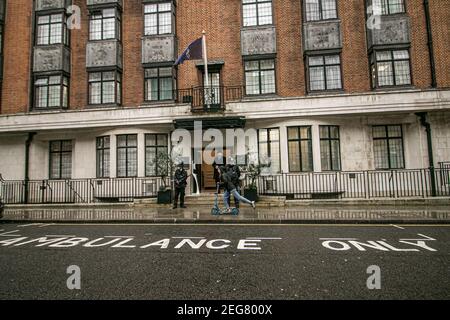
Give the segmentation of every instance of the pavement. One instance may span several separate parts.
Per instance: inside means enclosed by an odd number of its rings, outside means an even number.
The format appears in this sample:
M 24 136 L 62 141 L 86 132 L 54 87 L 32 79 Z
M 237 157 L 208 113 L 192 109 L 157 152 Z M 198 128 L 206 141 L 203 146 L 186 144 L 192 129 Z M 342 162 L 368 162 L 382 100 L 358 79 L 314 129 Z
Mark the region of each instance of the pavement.
M 211 208 L 207 206 L 190 206 L 185 209 L 179 209 L 173 210 L 167 207 L 156 208 L 123 204 L 118 205 L 88 206 L 60 206 L 56 205 L 24 206 L 7 206 L 3 213 L 0 223 L 23 223 L 30 222 L 53 223 L 61 222 L 84 223 L 98 222 L 109 223 L 173 223 L 177 224 L 190 223 L 210 224 L 221 223 L 244 224 L 285 224 L 308 223 L 380 223 L 387 224 L 406 223 L 429 224 L 450 224 L 450 205 L 441 205 L 417 204 L 413 205 L 376 205 L 372 204 L 366 205 L 349 205 L 341 204 L 315 205 L 311 204 L 282 207 L 257 207 L 256 210 L 246 207 L 241 208 L 239 216 L 222 215 L 213 217 L 210 212 Z
M 62 299 L 66 300 L 91 299 L 138 300 L 142 299 L 211 300 L 237 300 L 382 299 L 450 299 L 450 225 L 357 225 L 317 224 L 295 225 L 266 224 L 262 225 L 198 224 L 118 224 L 104 223 L 76 224 L 68 222 L 57 224 L 0 224 L 0 299 Z

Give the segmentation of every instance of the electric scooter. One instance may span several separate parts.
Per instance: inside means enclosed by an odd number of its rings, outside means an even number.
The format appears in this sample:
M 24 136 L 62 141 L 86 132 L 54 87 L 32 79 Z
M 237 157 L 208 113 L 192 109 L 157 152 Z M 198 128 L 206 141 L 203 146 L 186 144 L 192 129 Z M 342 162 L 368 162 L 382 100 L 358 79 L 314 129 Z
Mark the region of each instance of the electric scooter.
M 215 199 L 214 206 L 211 210 L 211 214 L 216 216 L 220 215 L 224 215 L 228 214 L 236 216 L 239 215 L 239 209 L 237 208 L 232 208 L 230 213 L 226 212 L 226 210 L 221 210 L 218 203 L 219 199 L 220 184 L 218 182 L 217 187 L 217 189 L 215 195 Z

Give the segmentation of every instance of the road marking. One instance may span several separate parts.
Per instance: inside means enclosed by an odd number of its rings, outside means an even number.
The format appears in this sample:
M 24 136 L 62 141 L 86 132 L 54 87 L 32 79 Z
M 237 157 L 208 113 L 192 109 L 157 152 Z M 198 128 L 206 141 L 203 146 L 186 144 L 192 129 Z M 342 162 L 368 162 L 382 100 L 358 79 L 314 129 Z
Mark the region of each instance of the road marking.
M 319 238 L 319 240 L 332 240 L 343 241 L 358 240 L 357 238 Z
M 406 228 L 401 227 L 397 225 L 392 224 L 390 225 L 396 228 L 404 230 Z
M 372 227 L 383 227 L 385 228 L 390 226 L 386 224 L 318 224 L 256 224 L 248 223 L 250 224 L 218 223 L 211 224 L 201 223 L 186 224 L 178 223 L 160 223 L 132 223 L 128 224 L 124 223 L 119 224 L 117 223 L 82 223 L 84 224 L 76 223 L 69 224 L 67 223 L 55 223 L 54 226 L 76 226 L 80 227 L 85 226 L 146 226 L 144 227 L 153 226 L 170 226 L 174 227 L 179 226 L 217 226 L 221 227 L 226 226 L 234 226 L 232 227 L 240 226 L 271 227 L 300 227 L 351 227 L 355 228 Z M 450 228 L 450 224 L 405 224 L 401 226 L 408 227 L 445 227 Z
M 14 235 L 9 233 L 12 233 L 20 231 L 18 230 L 15 230 L 6 232 L 0 234 L 1 237 L 21 237 L 21 235 Z
M 133 238 L 136 236 L 122 236 L 119 235 L 115 236 L 103 236 L 106 238 Z
M 407 241 L 421 241 L 425 240 L 436 241 L 436 239 L 432 238 L 432 237 L 421 234 L 417 234 L 422 237 L 423 237 L 422 239 L 400 239 L 400 240 Z M 423 238 L 424 238 L 425 238 L 424 240 Z
M 252 240 L 282 240 L 282 238 L 265 237 L 248 237 L 245 239 Z
M 205 239 L 205 237 L 182 237 L 176 236 L 178 237 L 172 237 L 170 238 L 177 239 Z
M 66 237 L 76 237 L 76 235 L 46 235 L 46 237 L 55 237 L 59 238 Z
M 33 224 L 19 225 L 16 227 L 21 227 L 36 226 L 41 225 L 41 223 L 31 223 Z
M 43 224 L 38 227 L 40 228 L 50 226 L 55 225 L 52 223 L 48 224 Z

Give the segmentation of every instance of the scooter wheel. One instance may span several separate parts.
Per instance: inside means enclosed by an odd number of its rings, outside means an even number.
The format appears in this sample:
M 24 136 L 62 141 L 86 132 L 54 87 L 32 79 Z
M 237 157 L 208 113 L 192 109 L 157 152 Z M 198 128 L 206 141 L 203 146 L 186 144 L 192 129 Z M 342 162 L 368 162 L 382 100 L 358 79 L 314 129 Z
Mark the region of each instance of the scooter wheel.
M 232 210 L 232 215 L 236 216 L 239 215 L 239 209 L 236 209 L 236 208 Z
M 215 216 L 217 216 L 221 214 L 221 211 L 214 208 L 211 210 L 211 214 Z

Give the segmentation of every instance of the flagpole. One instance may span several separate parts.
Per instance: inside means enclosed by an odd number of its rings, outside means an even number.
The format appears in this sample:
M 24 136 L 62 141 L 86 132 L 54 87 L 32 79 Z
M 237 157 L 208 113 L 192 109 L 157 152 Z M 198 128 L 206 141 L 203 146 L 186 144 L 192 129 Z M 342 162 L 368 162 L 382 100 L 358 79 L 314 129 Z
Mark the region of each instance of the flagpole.
M 206 102 L 206 103 L 208 110 L 210 106 L 209 87 L 209 81 L 208 62 L 207 51 L 206 36 L 206 32 L 204 29 L 202 32 L 202 39 L 203 53 L 204 65 L 205 77 L 205 81 L 204 86 L 205 84 Z

